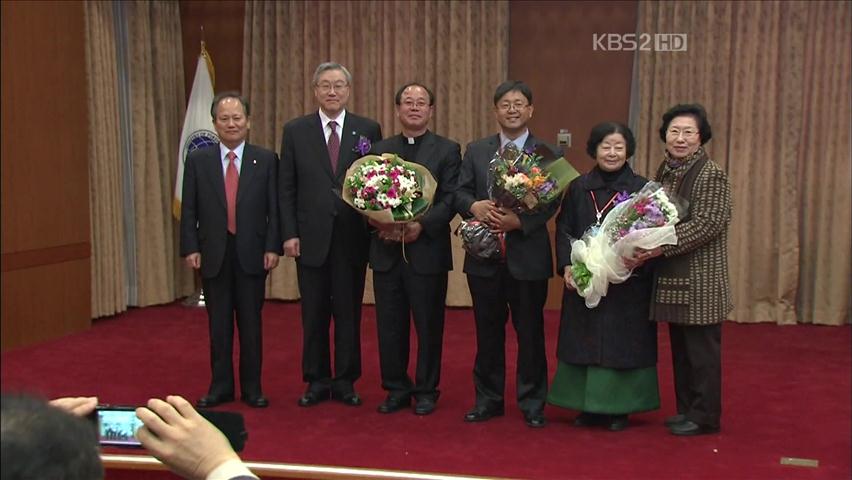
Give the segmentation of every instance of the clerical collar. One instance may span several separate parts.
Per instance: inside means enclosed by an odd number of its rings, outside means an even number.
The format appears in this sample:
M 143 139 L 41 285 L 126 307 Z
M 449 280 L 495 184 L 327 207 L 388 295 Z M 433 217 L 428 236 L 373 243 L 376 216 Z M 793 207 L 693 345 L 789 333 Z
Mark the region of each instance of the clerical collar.
M 413 137 L 409 137 L 404 134 L 400 134 L 402 135 L 404 139 L 404 143 L 408 145 L 420 145 L 418 144 L 422 142 L 422 140 L 428 132 L 428 129 L 427 131 L 420 135 L 421 136 Z

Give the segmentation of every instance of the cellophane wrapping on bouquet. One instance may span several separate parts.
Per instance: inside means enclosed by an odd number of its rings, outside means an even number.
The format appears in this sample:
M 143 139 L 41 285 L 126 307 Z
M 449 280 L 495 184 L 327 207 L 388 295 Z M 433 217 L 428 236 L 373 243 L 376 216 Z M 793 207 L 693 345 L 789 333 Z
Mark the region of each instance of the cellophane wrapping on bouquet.
M 594 225 L 584 234 L 582 239 L 573 241 L 571 245 L 572 281 L 579 295 L 585 298 L 587 308 L 595 308 L 607 293 L 609 284 L 622 283 L 630 277 L 632 270 L 624 266 L 623 257 L 631 257 L 636 247 L 648 250 L 661 246 L 678 244 L 675 228 L 685 207 L 685 202 L 670 197 L 658 182 L 648 182 L 641 190 L 614 206 L 599 225 Z
M 508 143 L 502 150 L 497 152 L 489 164 L 488 177 L 488 187 L 489 197 L 497 206 L 507 208 L 518 214 L 536 211 L 557 200 L 570 182 L 580 175 L 564 157 L 556 158 L 548 147 L 542 144 L 533 149 L 525 149 L 521 152 L 514 143 Z M 501 234 L 493 233 L 486 224 L 472 219 L 463 221 L 458 231 L 463 241 L 463 247 L 470 254 L 483 259 L 501 258 L 505 253 L 504 242 Z
M 416 220 L 426 213 L 432 204 L 437 187 L 437 182 L 425 166 L 415 163 L 406 161 L 397 155 L 390 153 L 379 155 L 368 155 L 355 161 L 347 171 L 341 196 L 344 201 L 360 213 L 379 222 L 403 224 Z

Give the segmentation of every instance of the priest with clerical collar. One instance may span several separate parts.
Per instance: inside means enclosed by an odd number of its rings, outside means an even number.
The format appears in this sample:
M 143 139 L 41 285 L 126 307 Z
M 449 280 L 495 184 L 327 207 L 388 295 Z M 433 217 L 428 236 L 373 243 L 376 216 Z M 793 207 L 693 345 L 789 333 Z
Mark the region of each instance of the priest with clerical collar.
M 378 409 L 379 413 L 389 414 L 414 405 L 413 414 L 427 415 L 433 412 L 440 393 L 438 389 L 440 374 L 445 305 L 449 270 L 453 267 L 449 223 L 455 215 L 453 196 L 461 161 L 460 144 L 427 130 L 434 111 L 435 96 L 428 87 L 419 83 L 410 83 L 400 87 L 395 96 L 396 112 L 402 127 L 402 133 L 373 145 L 372 154 L 395 153 L 404 160 L 425 166 L 438 183 L 432 206 L 424 216 L 403 226 L 369 221 L 373 227 L 369 259 L 373 274 L 373 286 L 375 295 L 382 387 L 389 393 Z M 417 362 L 415 378 L 408 376 L 410 325 L 411 316 L 417 333 Z

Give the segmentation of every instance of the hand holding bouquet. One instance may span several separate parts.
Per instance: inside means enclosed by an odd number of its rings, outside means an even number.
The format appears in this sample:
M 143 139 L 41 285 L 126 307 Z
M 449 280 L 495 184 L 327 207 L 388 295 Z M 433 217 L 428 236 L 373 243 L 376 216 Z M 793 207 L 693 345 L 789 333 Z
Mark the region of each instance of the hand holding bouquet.
M 622 283 L 628 279 L 632 270 L 624 264 L 623 257 L 631 256 L 636 247 L 648 250 L 664 245 L 677 243 L 677 237 L 674 226 L 679 220 L 678 208 L 658 183 L 648 182 L 643 188 L 616 205 L 606 216 L 600 225 L 593 225 L 584 235 L 582 239 L 572 242 L 571 263 L 571 280 L 580 296 L 584 297 L 587 308 L 594 308 L 607 293 L 608 285 Z
M 565 187 L 580 174 L 563 158 L 556 159 L 548 147 L 542 144 L 533 149 L 518 150 L 514 143 L 508 143 L 502 151 L 498 151 L 489 163 L 488 178 L 489 197 L 497 206 L 511 210 L 516 214 L 533 212 L 559 199 Z M 505 256 L 505 242 L 502 233 L 494 233 L 488 224 L 475 220 L 467 220 L 462 222 L 457 231 L 463 241 L 463 248 L 470 254 L 482 259 L 499 259 Z

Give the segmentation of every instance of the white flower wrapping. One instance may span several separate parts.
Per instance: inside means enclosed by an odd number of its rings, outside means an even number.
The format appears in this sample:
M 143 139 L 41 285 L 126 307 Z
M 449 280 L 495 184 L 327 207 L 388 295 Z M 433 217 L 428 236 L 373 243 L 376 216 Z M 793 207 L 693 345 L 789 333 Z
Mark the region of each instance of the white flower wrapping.
M 674 226 L 679 220 L 678 209 L 658 183 L 648 182 L 643 188 L 628 199 L 616 205 L 606 216 L 599 227 L 592 227 L 584 234 L 583 238 L 572 242 L 571 263 L 575 266 L 582 263 L 591 275 L 588 284 L 583 288 L 578 287 L 572 275 L 572 282 L 588 308 L 595 308 L 607 293 L 609 284 L 617 284 L 626 281 L 633 271 L 625 266 L 622 258 L 632 256 L 635 248 L 652 249 L 663 245 L 678 244 Z

